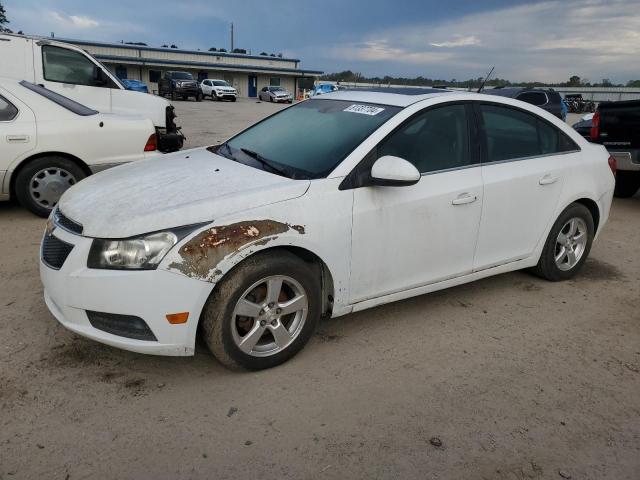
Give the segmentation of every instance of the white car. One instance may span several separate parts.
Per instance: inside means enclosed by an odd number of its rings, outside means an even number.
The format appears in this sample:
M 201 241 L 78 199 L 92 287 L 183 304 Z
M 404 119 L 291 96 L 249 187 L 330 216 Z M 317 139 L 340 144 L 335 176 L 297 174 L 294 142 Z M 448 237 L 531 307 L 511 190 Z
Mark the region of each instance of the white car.
M 264 86 L 260 91 L 258 96 L 260 101 L 291 103 L 293 102 L 293 98 L 290 92 L 281 87 L 277 86 Z
M 593 242 L 607 221 L 612 200 L 615 164 L 602 146 L 590 144 L 563 122 L 535 106 L 508 98 L 433 90 L 414 95 L 408 94 L 350 91 L 330 93 L 289 107 L 252 126 L 221 145 L 170 154 L 152 164 L 145 160 L 93 176 L 66 192 L 49 221 L 42 243 L 41 274 L 46 304 L 62 325 L 86 337 L 131 351 L 167 355 L 192 355 L 197 332 L 201 332 L 214 355 L 225 365 L 261 369 L 280 364 L 298 352 L 310 338 L 321 316 L 338 316 L 517 269 L 532 268 L 541 276 L 553 281 L 573 278 L 585 261 Z M 323 135 L 299 135 L 320 130 Z
M 65 190 L 92 173 L 120 164 L 158 155 L 156 131 L 151 119 L 138 116 L 100 113 L 46 88 L 26 81 L 0 79 L 0 179 L 3 179 L 0 200 L 8 200 L 14 194 L 22 205 L 37 215 L 47 217 Z
M 235 102 L 237 98 L 237 90 L 223 80 L 211 79 L 206 79 L 201 82 L 200 87 L 204 97 L 208 96 L 213 100 L 218 100 L 218 101 L 227 99 Z

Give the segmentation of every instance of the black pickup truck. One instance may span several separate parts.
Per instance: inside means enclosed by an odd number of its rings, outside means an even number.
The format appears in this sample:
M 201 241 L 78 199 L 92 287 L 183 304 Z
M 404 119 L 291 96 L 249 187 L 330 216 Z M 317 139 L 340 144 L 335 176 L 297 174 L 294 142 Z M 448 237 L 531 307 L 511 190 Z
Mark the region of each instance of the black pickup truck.
M 590 134 L 590 141 L 604 145 L 617 162 L 617 169 L 615 195 L 624 198 L 633 196 L 640 188 L 640 100 L 609 102 L 601 102 L 593 117 Z
M 164 96 L 169 95 L 172 101 L 178 98 L 185 100 L 191 96 L 198 102 L 202 100 L 203 96 L 202 92 L 197 82 L 189 72 L 175 71 L 166 71 L 158 81 L 158 96 Z

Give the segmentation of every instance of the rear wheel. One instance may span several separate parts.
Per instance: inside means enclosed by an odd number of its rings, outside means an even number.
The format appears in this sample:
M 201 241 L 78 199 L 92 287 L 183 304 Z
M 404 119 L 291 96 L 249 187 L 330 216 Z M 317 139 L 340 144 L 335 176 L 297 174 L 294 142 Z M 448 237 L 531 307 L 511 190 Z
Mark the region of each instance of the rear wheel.
M 588 257 L 594 236 L 594 225 L 591 213 L 584 205 L 574 203 L 563 211 L 554 224 L 549 234 L 537 265 L 533 270 L 535 274 L 551 281 L 558 281 L 570 279 L 578 272 Z
M 203 310 L 202 323 L 205 341 L 216 358 L 227 367 L 254 370 L 269 368 L 283 363 L 301 350 L 313 334 L 321 313 L 319 273 L 313 264 L 308 264 L 289 252 L 269 253 L 265 252 L 249 258 L 232 270 L 215 289 Z
M 20 204 L 38 216 L 47 217 L 51 211 L 57 204 L 62 194 L 69 188 L 86 176 L 85 172 L 71 160 L 61 157 L 50 156 L 52 157 L 42 157 L 32 161 L 23 168 L 17 175 L 15 185 L 16 195 Z
M 640 171 L 622 171 L 618 170 L 616 174 L 616 181 L 614 195 L 621 198 L 629 198 L 636 194 L 640 187 Z

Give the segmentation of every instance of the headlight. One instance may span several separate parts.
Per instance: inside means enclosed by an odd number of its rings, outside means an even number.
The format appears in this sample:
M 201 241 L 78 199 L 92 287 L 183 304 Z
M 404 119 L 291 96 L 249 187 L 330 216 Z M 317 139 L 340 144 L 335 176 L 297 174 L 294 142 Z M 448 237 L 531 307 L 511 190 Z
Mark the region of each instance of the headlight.
M 209 222 L 174 228 L 167 231 L 152 233 L 126 239 L 94 239 L 91 246 L 87 263 L 88 268 L 101 269 L 136 270 L 154 270 L 170 250 L 176 244 L 191 232 L 209 223 Z

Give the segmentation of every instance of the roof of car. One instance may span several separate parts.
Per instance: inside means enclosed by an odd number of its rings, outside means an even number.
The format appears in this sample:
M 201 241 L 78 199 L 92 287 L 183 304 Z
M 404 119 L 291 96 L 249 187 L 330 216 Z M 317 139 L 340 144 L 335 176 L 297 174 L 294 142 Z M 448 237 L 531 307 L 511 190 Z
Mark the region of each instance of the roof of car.
M 340 90 L 321 95 L 313 98 L 328 100 L 342 100 L 405 107 L 426 99 L 444 95 L 449 95 L 453 93 L 466 93 L 464 92 L 455 92 L 441 89 L 419 88 L 370 88 L 362 89 Z

